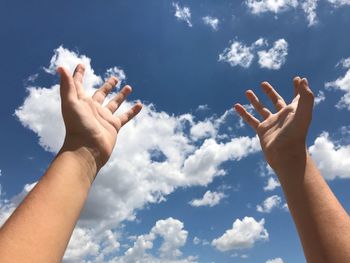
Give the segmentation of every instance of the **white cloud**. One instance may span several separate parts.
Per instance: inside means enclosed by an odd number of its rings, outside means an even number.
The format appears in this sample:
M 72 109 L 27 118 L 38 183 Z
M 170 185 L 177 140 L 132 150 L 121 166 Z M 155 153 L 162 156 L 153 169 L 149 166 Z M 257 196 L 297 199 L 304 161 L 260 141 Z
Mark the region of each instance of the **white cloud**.
M 274 258 L 276 259 L 271 259 L 266 261 L 266 263 L 283 263 L 283 260 L 280 258 Z
M 205 120 L 207 121 L 201 121 L 195 124 L 191 127 L 190 132 L 191 135 L 194 140 L 197 140 L 208 137 L 212 137 L 216 135 L 217 131 L 217 130 L 214 123 L 210 120 Z
M 192 27 L 191 18 L 191 13 L 189 8 L 185 6 L 184 7 L 180 7 L 178 3 L 173 3 L 173 7 L 175 8 L 175 17 L 180 21 L 184 21 L 189 25 L 187 26 Z
M 336 67 L 341 66 L 344 68 L 350 68 L 350 57 L 346 58 L 341 59 L 339 63 L 337 63 Z
M 350 5 L 350 0 L 329 0 L 327 1 L 333 5 L 333 6 L 337 8 L 345 5 Z
M 246 0 L 245 2 L 251 13 L 255 14 L 259 14 L 267 12 L 272 12 L 276 14 L 287 10 L 291 8 L 294 8 L 298 6 L 298 1 L 296 0 Z
M 219 23 L 219 19 L 214 17 L 208 16 L 206 16 L 202 18 L 204 23 L 205 24 L 209 26 L 214 30 L 217 31 L 218 29 Z
M 254 53 L 256 48 L 263 47 L 261 46 L 267 45 L 267 41 L 263 38 L 259 38 L 259 39 L 249 46 L 246 45 L 241 42 L 237 41 L 232 41 L 231 46 L 227 48 L 220 54 L 219 55 L 219 61 L 221 61 L 229 63 L 232 67 L 236 66 L 240 66 L 246 68 L 250 67 L 251 64 L 254 58 Z
M 320 136 L 316 138 L 313 145 L 309 147 L 309 151 L 312 157 L 324 178 L 328 180 L 332 180 L 336 178 L 350 178 L 350 173 L 349 175 L 350 167 L 350 145 L 336 145 L 329 137 L 329 133 L 323 132 Z
M 336 66 L 341 65 L 345 68 L 349 68 L 345 74 L 345 75 L 333 81 L 325 83 L 325 87 L 328 89 L 333 89 L 337 90 L 337 89 L 341 90 L 345 92 L 345 95 L 342 96 L 340 100 L 337 104 L 336 107 L 341 108 L 345 108 L 349 110 L 350 110 L 350 58 L 345 58 L 347 59 L 342 59 Z
M 119 81 L 116 88 L 119 89 L 120 89 L 121 85 L 125 82 L 126 78 L 126 74 L 125 74 L 124 70 L 118 67 L 114 66 L 114 67 L 107 69 L 104 76 L 104 77 L 105 82 L 109 77 L 113 76 L 118 78 Z
M 246 45 L 241 42 L 237 41 L 232 41 L 231 45 L 222 52 L 219 56 L 219 61 L 228 62 L 232 67 L 236 66 L 240 66 L 244 68 L 249 68 L 253 62 L 256 52 L 259 58 L 258 62 L 260 67 L 269 69 L 276 70 L 280 69 L 282 65 L 286 62 L 286 58 L 288 54 L 288 44 L 286 40 L 282 39 L 275 41 L 273 45 L 270 49 L 266 50 L 261 50 L 262 46 L 267 46 L 268 44 L 267 40 L 263 38 L 259 38 L 259 39 L 249 46 Z M 258 51 L 256 50 L 261 49 Z
M 270 12 L 276 14 L 276 15 L 283 12 L 293 9 L 297 9 L 298 5 L 304 11 L 308 22 L 308 26 L 312 26 L 317 24 L 317 16 L 316 12 L 318 0 L 305 0 L 301 1 L 295 0 L 246 0 L 245 2 L 251 13 L 258 15 L 263 13 Z M 327 0 L 331 3 L 331 1 L 338 2 L 348 1 L 346 0 Z
M 87 239 L 92 238 L 91 244 L 98 244 L 100 252 L 106 247 L 114 245 L 102 245 L 108 238 L 108 230 L 118 228 L 123 220 L 135 220 L 137 210 L 142 209 L 146 204 L 161 202 L 169 194 L 178 188 L 199 185 L 205 186 L 213 181 L 215 177 L 225 175 L 225 170 L 221 169 L 221 164 L 230 160 L 239 160 L 251 154 L 260 150 L 260 145 L 257 137 L 239 137 L 221 142 L 217 138 L 219 129 L 224 123 L 227 112 L 220 117 L 209 117 L 205 122 L 213 122 L 212 127 L 205 133 L 208 138 L 203 141 L 203 137 L 194 127 L 199 124 L 190 113 L 177 116 L 156 110 L 153 105 L 147 104 L 137 118 L 131 121 L 123 128 L 118 136 L 118 144 L 107 165 L 101 170 L 94 183 L 78 224 L 77 238 L 83 234 Z M 64 128 L 60 108 L 59 85 L 50 87 L 27 87 L 28 94 L 22 106 L 17 109 L 15 114 L 23 125 L 33 131 L 38 137 L 40 145 L 49 152 L 58 153 L 64 138 Z M 84 84 L 88 94 L 94 94 L 96 84 L 101 84 L 102 78 L 96 75 L 91 67 L 89 58 L 60 47 L 56 51 L 46 71 L 53 74 L 58 65 L 64 65 L 72 72 L 77 63 L 84 63 L 86 68 L 86 74 L 84 78 Z M 133 104 L 126 101 L 121 107 L 122 112 Z M 155 154 L 163 156 L 162 160 L 155 158 Z M 68 255 L 79 255 L 77 251 Z M 75 244 L 73 240 L 68 249 Z M 89 232 L 93 227 L 94 233 Z
M 122 263 L 131 262 L 129 263 L 138 262 L 146 262 L 150 263 L 157 262 L 167 262 L 172 263 L 179 262 L 195 262 L 193 257 L 189 257 L 185 259 L 178 259 L 182 254 L 179 249 L 185 245 L 187 238 L 188 232 L 182 228 L 185 228 L 182 222 L 176 219 L 168 218 L 169 219 L 161 220 L 157 221 L 155 225 L 148 234 L 138 236 L 135 241 L 133 247 L 129 248 L 122 257 L 116 257 L 113 262 Z M 161 237 L 163 241 L 159 249 L 160 256 L 158 259 L 146 251 L 153 248 L 154 244 L 153 243 L 157 236 Z
M 221 200 L 225 197 L 226 197 L 224 193 L 220 192 L 212 192 L 208 190 L 201 199 L 195 199 L 189 202 L 191 203 L 188 203 L 192 206 L 196 207 L 203 206 L 208 206 L 212 207 L 219 204 Z
M 226 230 L 226 232 L 220 237 L 212 241 L 212 245 L 217 249 L 222 252 L 231 250 L 240 249 L 250 248 L 254 246 L 255 242 L 260 241 L 264 241 L 268 240 L 269 235 L 267 231 L 264 227 L 265 221 L 263 218 L 258 223 L 254 218 L 250 217 L 244 217 L 242 221 L 238 219 L 235 220 L 231 229 Z
M 234 41 L 229 48 L 226 48 L 219 56 L 219 61 L 223 61 L 229 63 L 232 67 L 236 66 L 240 66 L 246 68 L 250 67 L 254 57 L 253 51 L 251 47 L 247 46 L 240 42 L 236 41 Z
M 273 210 L 272 209 L 276 207 L 276 208 L 280 207 L 281 201 L 282 201 L 280 197 L 277 195 L 273 195 L 264 200 L 264 201 L 261 205 L 257 205 L 257 211 L 263 213 L 269 213 Z
M 314 104 L 317 105 L 324 101 L 325 101 L 326 97 L 323 91 L 321 90 L 320 89 L 316 96 L 314 100 Z
M 316 10 L 318 2 L 318 0 L 305 0 L 302 4 L 301 6 L 305 13 L 307 17 L 308 22 L 308 26 L 312 26 L 316 24 L 317 22 L 317 17 Z
M 266 68 L 276 70 L 280 69 L 282 65 L 286 62 L 286 57 L 288 54 L 288 45 L 287 41 L 283 39 L 278 39 L 280 40 L 275 41 L 272 48 L 267 51 L 263 50 L 258 52 L 259 59 L 259 63 L 262 68 Z
M 273 177 L 269 177 L 268 182 L 267 180 L 267 185 L 263 188 L 265 192 L 266 191 L 273 191 L 275 188 L 280 187 L 280 182 Z

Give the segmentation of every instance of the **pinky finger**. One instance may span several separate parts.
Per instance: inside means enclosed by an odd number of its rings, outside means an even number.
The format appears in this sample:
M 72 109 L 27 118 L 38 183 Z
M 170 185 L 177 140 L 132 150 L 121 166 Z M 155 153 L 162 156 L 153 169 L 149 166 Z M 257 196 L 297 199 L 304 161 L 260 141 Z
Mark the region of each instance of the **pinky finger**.
M 121 127 L 123 126 L 129 121 L 133 118 L 140 112 L 142 108 L 142 104 L 139 102 L 138 102 L 130 109 L 126 112 L 119 116 L 118 117 L 121 123 Z
M 260 121 L 253 116 L 248 112 L 247 111 L 242 105 L 237 103 L 237 104 L 234 105 L 235 110 L 236 110 L 243 120 L 247 123 L 256 131 L 260 123 Z

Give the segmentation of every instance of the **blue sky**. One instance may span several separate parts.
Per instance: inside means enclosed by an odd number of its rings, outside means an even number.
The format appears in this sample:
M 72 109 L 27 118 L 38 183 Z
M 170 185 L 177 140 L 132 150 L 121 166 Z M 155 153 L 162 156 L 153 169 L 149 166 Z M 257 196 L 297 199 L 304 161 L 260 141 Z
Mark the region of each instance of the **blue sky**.
M 262 262 L 274 263 L 291 262 L 305 262 L 297 235 L 276 177 L 266 166 L 256 138 L 252 130 L 240 122 L 230 108 L 236 102 L 247 103 L 244 94 L 245 89 L 255 89 L 263 101 L 269 104 L 259 89 L 259 82 L 269 80 L 288 101 L 292 95 L 292 78 L 297 75 L 306 76 L 318 100 L 308 138 L 309 150 L 334 192 L 349 212 L 350 204 L 347 192 L 350 186 L 350 123 L 348 118 L 350 107 L 350 39 L 348 27 L 350 23 L 350 2 L 346 0 L 282 0 L 278 2 L 249 0 L 241 1 L 160 1 L 109 0 L 105 1 L 75 1 L 68 4 L 48 1 L 25 2 L 24 1 L 0 2 L 0 26 L 1 42 L 0 79 L 2 86 L 1 107 L 0 165 L 1 175 L 0 222 L 4 220 L 43 173 L 59 148 L 64 133 L 59 110 L 58 77 L 54 72 L 55 67 L 62 64 L 72 70 L 77 63 L 84 62 L 88 68 L 84 84 L 90 93 L 107 76 L 114 73 L 135 89 L 129 101 L 140 99 L 145 105 L 141 115 L 124 129 L 109 163 L 97 178 L 63 261 L 122 262 Z

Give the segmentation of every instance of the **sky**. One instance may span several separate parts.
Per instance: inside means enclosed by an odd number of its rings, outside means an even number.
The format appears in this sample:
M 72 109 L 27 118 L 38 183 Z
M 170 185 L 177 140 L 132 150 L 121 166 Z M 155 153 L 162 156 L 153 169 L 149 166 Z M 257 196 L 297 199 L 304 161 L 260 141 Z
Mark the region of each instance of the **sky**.
M 34 1 L 0 1 L 0 80 L 1 86 L 0 107 L 1 125 L 0 134 L 0 223 L 1 225 L 41 177 L 60 148 L 65 133 L 60 111 L 59 80 L 55 70 L 59 66 L 65 66 L 72 72 L 78 63 L 84 63 L 86 67 L 84 86 L 90 94 L 111 75 L 118 75 L 122 85 L 129 84 L 134 90 L 121 111 L 139 99 L 144 105 L 142 112 L 122 129 L 115 149 L 108 163 L 98 174 L 62 262 L 139 262 L 144 263 L 233 262 L 268 263 L 305 262 L 301 246 L 277 177 L 265 162 L 257 138 L 251 128 L 244 124 L 232 110 L 232 105 L 237 102 L 247 104 L 244 91 L 252 88 L 267 105 L 271 106 L 259 87 L 260 82 L 267 80 L 290 102 L 293 94 L 292 80 L 295 75 L 307 77 L 316 97 L 313 119 L 307 139 L 308 149 L 324 177 L 346 210 L 350 210 L 348 190 L 350 186 L 350 34 L 350 0 L 307 0 L 179 1 L 151 0 L 145 1 L 123 0 L 57 2 L 40 0 Z

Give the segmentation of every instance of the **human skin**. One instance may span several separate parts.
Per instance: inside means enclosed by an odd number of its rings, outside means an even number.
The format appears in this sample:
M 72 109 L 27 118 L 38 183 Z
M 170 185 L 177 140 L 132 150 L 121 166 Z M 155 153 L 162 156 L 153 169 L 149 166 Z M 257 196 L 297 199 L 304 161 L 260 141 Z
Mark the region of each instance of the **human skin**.
M 91 97 L 86 96 L 83 86 L 84 65 L 78 64 L 72 77 L 66 69 L 61 67 L 57 70 L 61 77 L 60 93 L 61 97 L 62 113 L 66 130 L 65 140 L 61 149 L 46 172 L 33 189 L 17 208 L 0 230 L 0 263 L 25 262 L 45 263 L 50 262 L 61 262 L 65 250 L 93 182 L 97 173 L 108 160 L 116 143 L 119 130 L 141 110 L 142 105 L 137 103 L 125 113 L 117 116 L 113 114 L 131 91 L 131 86 L 126 86 L 103 107 L 102 104 L 108 94 L 117 83 L 117 78 L 112 77 Z
M 307 262 L 312 263 L 345 263 L 350 262 L 350 218 L 333 193 L 323 178 L 309 154 L 306 145 L 306 138 L 309 126 L 311 122 L 314 102 L 314 96 L 305 78 L 295 77 L 294 81 L 294 98 L 291 103 L 287 104 L 268 82 L 263 82 L 261 86 L 276 108 L 277 112 L 273 113 L 263 105 L 253 91 L 247 90 L 246 96 L 255 109 L 264 120 L 260 121 L 244 109 L 241 104 L 235 104 L 234 108 L 245 121 L 255 130 L 258 135 L 266 160 L 276 173 L 280 181 L 292 216 L 298 231 Z

